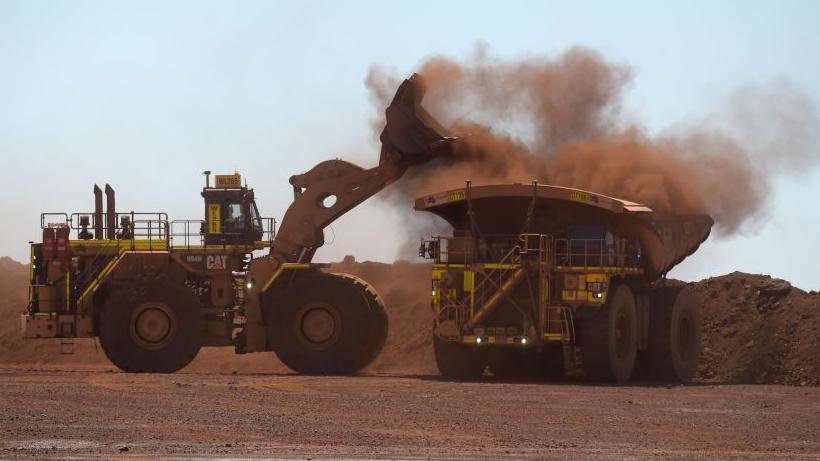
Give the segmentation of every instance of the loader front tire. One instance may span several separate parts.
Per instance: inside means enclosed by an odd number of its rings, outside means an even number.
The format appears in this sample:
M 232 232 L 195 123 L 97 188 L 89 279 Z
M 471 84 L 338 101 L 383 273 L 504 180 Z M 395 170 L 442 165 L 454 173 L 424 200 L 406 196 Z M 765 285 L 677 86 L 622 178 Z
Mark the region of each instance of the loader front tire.
M 148 281 L 146 282 L 122 283 L 112 291 L 99 316 L 98 334 L 102 349 L 111 362 L 125 372 L 146 373 L 172 373 L 184 367 L 194 359 L 202 344 L 204 322 L 197 299 L 186 287 L 166 281 Z
M 347 375 L 356 373 L 371 363 L 382 349 L 387 333 L 387 318 L 382 304 L 375 292 L 369 291 L 364 283 L 357 279 L 319 272 L 315 272 L 302 276 L 293 283 L 278 301 L 272 301 L 268 307 L 268 331 L 279 359 L 289 368 L 301 374 L 314 375 Z

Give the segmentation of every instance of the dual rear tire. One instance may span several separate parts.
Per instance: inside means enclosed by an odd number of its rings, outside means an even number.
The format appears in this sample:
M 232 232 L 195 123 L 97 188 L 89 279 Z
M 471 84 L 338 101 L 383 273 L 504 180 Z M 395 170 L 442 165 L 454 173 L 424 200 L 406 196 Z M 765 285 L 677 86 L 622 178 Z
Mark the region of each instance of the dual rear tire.
M 649 333 L 649 345 L 642 358 L 644 367 L 654 379 L 662 381 L 689 382 L 697 371 L 701 351 L 700 310 L 697 300 L 690 290 L 685 287 L 662 287 L 654 291 L 652 298 L 653 311 L 650 317 Z
M 624 383 L 631 378 L 638 359 L 651 379 L 663 381 L 689 382 L 696 373 L 700 354 L 700 310 L 696 298 L 685 286 L 656 288 L 651 295 L 648 332 L 648 346 L 645 351 L 638 352 L 639 333 L 638 316 L 634 297 L 628 285 L 620 284 L 613 288 L 605 305 L 592 317 L 582 321 L 579 340 L 582 356 L 582 362 L 585 375 L 593 381 Z

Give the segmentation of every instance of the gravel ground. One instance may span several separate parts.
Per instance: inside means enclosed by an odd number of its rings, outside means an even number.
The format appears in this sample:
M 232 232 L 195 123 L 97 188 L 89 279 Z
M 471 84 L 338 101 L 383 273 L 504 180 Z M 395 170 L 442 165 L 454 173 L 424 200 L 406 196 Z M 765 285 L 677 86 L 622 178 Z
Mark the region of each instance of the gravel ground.
M 448 382 L 432 376 L 307 377 L 285 374 L 203 374 L 139 375 L 105 371 L 51 371 L 8 368 L 0 371 L 0 458 L 147 458 L 399 459 L 820 459 L 820 388 L 766 385 L 616 386 L 496 382 Z

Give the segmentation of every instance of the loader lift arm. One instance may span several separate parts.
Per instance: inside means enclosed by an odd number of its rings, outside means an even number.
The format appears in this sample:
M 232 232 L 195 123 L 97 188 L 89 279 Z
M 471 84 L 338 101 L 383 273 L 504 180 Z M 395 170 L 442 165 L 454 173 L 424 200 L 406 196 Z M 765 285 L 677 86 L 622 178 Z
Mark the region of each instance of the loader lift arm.
M 323 273 L 310 263 L 317 249 L 324 244 L 323 229 L 348 211 L 402 177 L 409 168 L 446 154 L 449 146 L 456 138 L 445 136 L 443 128 L 419 105 L 425 91 L 420 77 L 414 74 L 400 85 L 386 112 L 386 125 L 380 136 L 382 144 L 378 166 L 366 169 L 338 159 L 321 162 L 307 172 L 290 178 L 294 191 L 294 200 L 286 211 L 267 257 L 253 259 L 249 265 L 246 302 L 237 316 L 236 350 L 240 353 L 273 350 L 288 367 L 301 373 L 316 374 L 354 373 L 372 361 L 382 348 L 387 334 L 387 318 L 381 298 L 368 283 L 352 275 Z
M 455 138 L 442 135 L 443 128 L 419 105 L 425 91 L 420 77 L 415 74 L 400 85 L 392 102 L 386 110 L 386 125 L 380 137 L 382 145 L 379 165 L 367 170 L 345 161 L 330 160 L 319 163 L 306 173 L 292 176 L 290 182 L 294 189 L 294 200 L 284 216 L 278 232 L 272 244 L 270 254 L 280 263 L 286 262 L 299 263 L 309 262 L 316 250 L 324 244 L 323 229 L 348 211 L 402 177 L 409 167 L 426 162 L 442 154 Z

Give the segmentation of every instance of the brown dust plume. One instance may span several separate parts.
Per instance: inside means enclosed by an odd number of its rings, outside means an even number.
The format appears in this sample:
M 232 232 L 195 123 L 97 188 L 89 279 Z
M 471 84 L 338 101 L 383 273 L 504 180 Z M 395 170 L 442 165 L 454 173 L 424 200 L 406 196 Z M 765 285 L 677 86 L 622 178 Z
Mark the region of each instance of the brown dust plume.
M 406 206 L 408 200 L 424 194 L 462 186 L 467 179 L 479 184 L 539 181 L 543 183 L 584 189 L 649 205 L 661 212 L 710 214 L 715 220 L 719 235 L 752 229 L 764 217 L 772 180 L 779 175 L 799 174 L 815 166 L 820 159 L 820 121 L 813 101 L 785 81 L 761 86 L 745 86 L 734 93 L 712 118 L 653 137 L 639 122 L 626 120 L 621 113 L 621 97 L 632 81 L 632 70 L 624 64 L 610 62 L 593 50 L 575 47 L 556 57 L 537 56 L 508 60 L 493 57 L 480 45 L 472 56 L 464 60 L 437 57 L 426 60 L 418 69 L 428 90 L 422 105 L 461 139 L 451 156 L 411 170 L 386 198 Z M 376 108 L 385 108 L 401 77 L 376 65 L 365 80 Z M 384 119 L 378 118 L 374 126 L 380 130 Z

